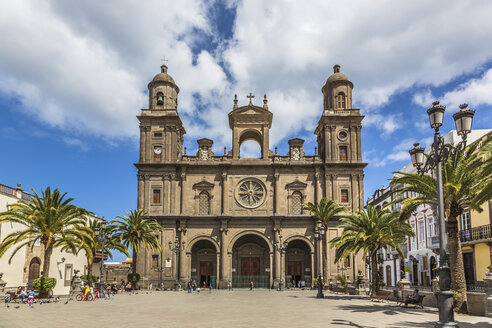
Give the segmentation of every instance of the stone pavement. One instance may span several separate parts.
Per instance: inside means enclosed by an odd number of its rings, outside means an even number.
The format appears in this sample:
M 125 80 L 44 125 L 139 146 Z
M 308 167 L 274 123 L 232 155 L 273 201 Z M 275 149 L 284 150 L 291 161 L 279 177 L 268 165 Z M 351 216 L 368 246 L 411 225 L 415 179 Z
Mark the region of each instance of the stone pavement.
M 92 302 L 81 302 L 71 301 L 66 304 L 63 300 L 55 304 L 35 304 L 33 308 L 22 305 L 16 309 L 14 303 L 7 309 L 1 303 L 0 314 L 0 327 L 93 327 L 97 326 L 110 327 L 222 327 L 355 327 L 363 328 L 380 327 L 432 327 L 437 319 L 436 309 L 404 309 L 396 306 L 395 302 L 385 303 L 375 303 L 361 297 L 330 294 L 325 294 L 325 299 L 315 299 L 316 291 L 287 291 L 255 290 L 215 291 L 189 294 L 185 292 L 159 292 L 117 295 L 110 301 L 100 300 Z M 492 319 L 483 317 L 456 315 L 461 328 L 479 328 L 492 327 Z

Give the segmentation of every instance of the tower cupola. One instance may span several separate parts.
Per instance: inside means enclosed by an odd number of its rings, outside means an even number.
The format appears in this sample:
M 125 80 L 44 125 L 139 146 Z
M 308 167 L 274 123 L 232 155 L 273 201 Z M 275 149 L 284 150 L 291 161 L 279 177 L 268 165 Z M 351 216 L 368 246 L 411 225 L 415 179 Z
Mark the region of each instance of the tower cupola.
M 334 72 L 327 80 L 325 84 L 322 89 L 322 92 L 324 96 L 324 110 L 341 110 L 348 109 L 352 108 L 352 94 L 353 84 L 346 75 L 340 72 L 340 65 L 336 64 L 333 68 Z
M 179 92 L 179 88 L 176 84 L 174 80 L 167 72 L 168 67 L 164 63 L 161 67 L 161 72 L 154 77 L 152 81 L 148 84 L 149 94 L 149 109 L 154 110 L 177 110 L 177 97 Z

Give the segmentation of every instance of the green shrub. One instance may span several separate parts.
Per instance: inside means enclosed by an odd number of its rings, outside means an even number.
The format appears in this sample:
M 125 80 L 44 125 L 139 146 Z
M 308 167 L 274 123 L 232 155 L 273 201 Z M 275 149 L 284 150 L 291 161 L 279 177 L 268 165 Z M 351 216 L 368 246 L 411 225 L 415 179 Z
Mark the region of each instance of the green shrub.
M 343 288 L 345 293 L 347 294 L 348 292 L 348 287 L 347 276 L 344 274 L 340 275 L 338 275 L 336 276 L 336 280 L 341 284 Z
M 41 293 L 45 293 L 51 291 L 56 285 L 56 278 L 42 277 L 34 280 L 32 284 L 33 288 Z
M 133 274 L 134 273 L 129 273 L 127 276 L 128 281 L 132 283 L 132 285 L 133 285 L 140 281 L 141 275 L 137 273 Z

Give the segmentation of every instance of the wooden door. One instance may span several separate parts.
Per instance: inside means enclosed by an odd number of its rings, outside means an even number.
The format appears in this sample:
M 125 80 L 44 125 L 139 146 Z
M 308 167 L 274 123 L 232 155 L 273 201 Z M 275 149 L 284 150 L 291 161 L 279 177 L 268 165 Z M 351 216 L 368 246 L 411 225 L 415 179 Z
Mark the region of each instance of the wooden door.
M 242 258 L 241 261 L 241 275 L 244 276 L 259 276 L 260 274 L 260 258 L 253 257 L 249 257 L 247 258 Z
M 210 276 L 214 275 L 214 262 L 208 261 L 200 261 L 200 275 L 205 276 Z
M 300 261 L 288 261 L 287 264 L 287 274 L 293 276 L 301 276 L 302 274 L 302 262 Z
M 40 260 L 37 258 L 33 258 L 30 263 L 29 268 L 29 274 L 28 281 L 31 282 L 36 279 L 40 277 Z

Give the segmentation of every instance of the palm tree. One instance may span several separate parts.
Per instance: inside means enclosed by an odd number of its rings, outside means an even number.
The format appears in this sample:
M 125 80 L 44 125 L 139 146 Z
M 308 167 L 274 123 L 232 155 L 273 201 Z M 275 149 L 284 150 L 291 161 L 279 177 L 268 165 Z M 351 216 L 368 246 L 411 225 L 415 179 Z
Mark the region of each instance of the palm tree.
M 86 216 L 91 214 L 84 209 L 79 208 L 72 204 L 73 199 L 69 198 L 65 199 L 66 193 L 62 194 L 57 188 L 52 192 L 49 186 L 42 193 L 41 197 L 32 189 L 33 195 L 29 195 L 30 201 L 22 200 L 17 203 L 12 205 L 8 211 L 0 213 L 0 224 L 5 222 L 18 223 L 26 228 L 10 233 L 0 244 L 0 257 L 4 255 L 8 249 L 15 245 L 16 247 L 9 259 L 9 263 L 19 250 L 27 246 L 32 248 L 38 240 L 43 248 L 43 268 L 42 277 L 49 277 L 50 261 L 53 249 L 60 246 L 64 250 L 69 249 L 75 253 L 78 245 L 83 238 L 87 237 L 89 233 L 85 225 L 86 221 Z
M 304 209 L 307 210 L 321 221 L 326 231 L 327 231 L 328 223 L 331 220 L 336 216 L 342 213 L 347 213 L 351 211 L 351 208 L 341 205 L 334 200 L 329 200 L 324 196 L 317 205 L 310 202 L 304 205 Z M 323 263 L 328 263 L 327 237 L 325 232 L 323 235 L 322 246 Z M 328 277 L 328 267 L 326 264 L 323 270 L 323 275 L 325 278 Z
M 94 260 L 97 253 L 101 254 L 102 248 L 102 244 L 98 234 L 108 235 L 112 231 L 113 227 L 110 225 L 108 225 L 103 228 L 102 222 L 97 219 L 89 220 L 88 229 L 89 227 L 89 235 L 83 237 L 83 241 L 79 245 L 78 251 L 84 250 L 87 258 L 87 268 L 88 266 L 87 274 L 88 278 L 92 276 L 92 268 Z M 113 259 L 111 250 L 116 250 L 121 252 L 128 256 L 127 247 L 118 240 L 119 239 L 112 234 L 111 238 L 105 240 L 104 245 L 104 254 L 107 254 L 110 259 Z
M 140 210 L 132 210 L 125 216 L 119 216 L 116 218 L 122 221 L 113 221 L 112 226 L 115 232 L 115 237 L 126 247 L 132 249 L 132 273 L 136 275 L 137 253 L 144 249 L 159 250 L 160 252 L 162 246 L 156 233 L 162 231 L 162 227 L 155 219 L 151 219 Z
M 444 205 L 444 215 L 447 221 L 448 246 L 451 274 L 451 289 L 456 292 L 455 309 L 459 312 L 467 312 L 468 308 L 466 292 L 466 283 L 461 246 L 458 230 L 458 218 L 466 208 L 482 213 L 482 204 L 489 201 L 492 196 L 492 162 L 490 158 L 492 154 L 492 137 L 489 137 L 482 142 L 481 149 L 478 142 L 471 145 L 463 152 L 457 152 L 449 157 L 442 166 Z M 394 192 L 397 196 L 408 191 L 416 193 L 416 197 L 409 198 L 402 201 L 402 210 L 400 215 L 404 219 L 408 219 L 418 206 L 425 204 L 437 209 L 437 183 L 431 176 L 426 175 L 420 176 L 414 173 L 395 172 L 391 184 L 399 187 Z
M 335 262 L 345 257 L 351 253 L 356 254 L 362 250 L 364 257 L 369 255 L 371 259 L 371 283 L 371 293 L 374 297 L 379 290 L 379 279 L 377 267 L 377 255 L 378 251 L 384 248 L 393 247 L 403 258 L 403 252 L 398 245 L 407 241 L 407 236 L 414 236 L 414 233 L 410 225 L 401 219 L 398 212 L 392 212 L 386 209 L 380 211 L 368 204 L 367 211 L 359 211 L 348 216 L 341 218 L 339 228 L 343 228 L 341 235 L 331 240 L 331 247 L 336 247 Z

